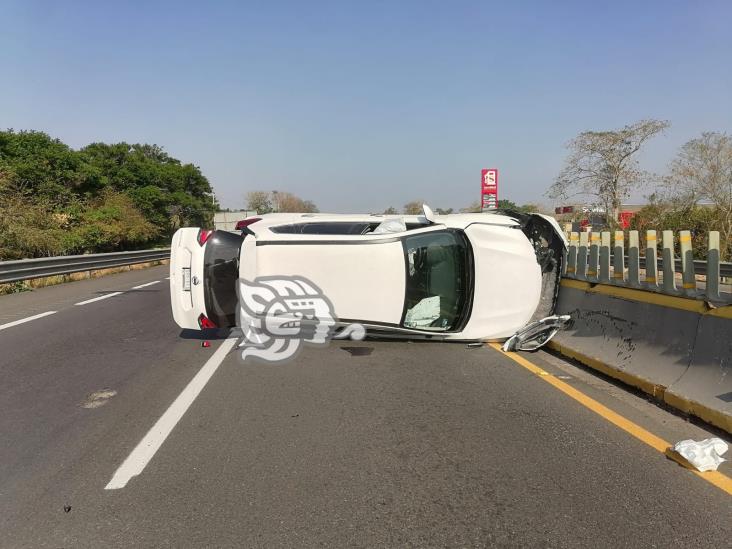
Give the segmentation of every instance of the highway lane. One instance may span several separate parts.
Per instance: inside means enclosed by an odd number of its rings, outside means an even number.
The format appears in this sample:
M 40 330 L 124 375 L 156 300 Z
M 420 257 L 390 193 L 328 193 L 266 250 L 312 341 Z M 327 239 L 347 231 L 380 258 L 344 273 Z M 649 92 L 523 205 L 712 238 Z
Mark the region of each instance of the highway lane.
M 333 344 L 329 349 L 308 349 L 293 363 L 275 366 L 242 364 L 234 352 L 229 354 L 141 474 L 117 491 L 104 489 L 122 462 L 220 345 L 215 339 L 207 350 L 171 322 L 166 281 L 130 292 L 131 287 L 167 277 L 166 268 L 154 268 L 13 296 L 10 318 L 24 314 L 23 300 L 29 300 L 28 314 L 41 312 L 45 290 L 58 313 L 0 331 L 0 441 L 0 547 L 190 546 L 596 546 L 680 546 L 696 543 L 726 546 L 732 517 L 729 496 L 615 427 L 493 349 L 444 344 L 371 341 Z M 549 354 L 525 355 L 551 373 L 665 439 L 704 438 L 712 434 Z M 106 389 L 117 392 L 99 408 L 81 408 L 90 393 Z M 73 304 L 119 290 L 122 294 L 81 306 Z
M 200 358 L 191 350 L 202 351 L 199 340 L 180 338 L 181 331 L 171 322 L 167 294 L 167 267 L 114 275 L 97 280 L 41 289 L 33 293 L 10 296 L 17 315 L 20 311 L 19 298 L 28 298 L 34 307 L 41 305 L 43 294 L 50 294 L 56 314 L 0 331 L 1 360 L 0 427 L 0 524 L 18 524 L 34 514 L 33 501 L 44 493 L 54 494 L 54 508 L 63 498 L 63 492 L 56 489 L 67 475 L 81 469 L 85 474 L 100 466 L 99 474 L 106 478 L 115 467 L 128 442 L 143 435 L 150 417 L 162 412 L 200 366 Z M 110 388 L 118 393 L 103 406 L 91 409 L 81 407 L 90 393 Z M 81 306 L 73 304 L 123 290 L 123 295 Z M 136 286 L 160 279 L 157 285 L 131 290 Z M 116 444 L 120 445 L 104 462 L 104 457 Z M 23 502 L 31 502 L 31 508 L 24 509 Z
M 0 331 L 5 324 L 17 321 L 36 314 L 68 308 L 76 303 L 86 299 L 98 297 L 121 290 L 130 290 L 136 286 L 155 280 L 163 282 L 168 275 L 168 269 L 167 265 L 150 268 L 133 270 L 113 275 L 50 286 L 32 291 L 0 296 Z

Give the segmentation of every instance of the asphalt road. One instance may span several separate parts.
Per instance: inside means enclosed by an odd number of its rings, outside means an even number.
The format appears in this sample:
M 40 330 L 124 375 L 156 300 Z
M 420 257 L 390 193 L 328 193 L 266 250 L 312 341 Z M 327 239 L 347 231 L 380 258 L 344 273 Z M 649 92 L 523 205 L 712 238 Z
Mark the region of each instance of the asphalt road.
M 721 489 L 670 460 L 492 348 L 453 344 L 370 341 L 333 343 L 328 349 L 306 349 L 294 362 L 277 366 L 243 363 L 235 352 L 229 352 L 138 474 L 119 489 L 105 489 L 131 453 L 221 345 L 231 345 L 222 336 L 204 349 L 197 333 L 182 333 L 171 320 L 165 266 L 0 297 L 0 547 L 127 547 L 132 546 L 303 547 L 481 547 L 648 547 L 729 546 L 732 533 L 732 498 Z M 717 436 L 557 357 L 542 352 L 522 355 L 543 370 L 667 441 Z M 80 305 L 75 304 L 116 292 L 122 293 Z M 51 310 L 55 313 L 18 323 Z M 719 470 L 731 476 L 728 462 Z

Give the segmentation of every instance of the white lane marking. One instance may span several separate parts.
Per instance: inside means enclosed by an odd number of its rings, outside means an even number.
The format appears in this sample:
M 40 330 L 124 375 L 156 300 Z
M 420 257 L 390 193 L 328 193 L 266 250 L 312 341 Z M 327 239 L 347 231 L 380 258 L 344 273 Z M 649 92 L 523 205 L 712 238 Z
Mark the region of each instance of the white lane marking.
M 109 483 L 105 486 L 105 490 L 123 489 L 131 478 L 140 474 L 158 450 L 224 360 L 228 353 L 235 345 L 238 340 L 237 336 L 225 340 L 143 438 L 116 471 Z
M 118 292 L 114 292 L 90 299 L 76 303 L 74 304 L 78 306 L 91 303 L 119 295 L 123 293 L 124 292 L 120 291 Z
M 4 324 L 0 325 L 0 330 L 2 330 L 31 321 L 37 319 L 54 314 L 58 311 L 48 311 L 43 313 L 42 313 L 11 322 Z
M 150 286 L 156 284 L 160 282 L 160 280 L 155 280 L 157 281 L 154 281 L 136 286 L 132 288 L 133 290 L 138 289 L 139 289 Z
M 169 280 L 172 278 L 169 276 L 164 279 Z

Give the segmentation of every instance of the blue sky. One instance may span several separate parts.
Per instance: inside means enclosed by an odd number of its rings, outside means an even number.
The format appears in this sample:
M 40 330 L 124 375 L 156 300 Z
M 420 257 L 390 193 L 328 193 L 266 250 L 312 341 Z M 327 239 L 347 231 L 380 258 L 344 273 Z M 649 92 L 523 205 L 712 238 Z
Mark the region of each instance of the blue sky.
M 582 130 L 616 128 L 648 116 L 672 121 L 671 129 L 648 146 L 640 160 L 647 170 L 662 171 L 681 144 L 707 130 L 732 132 L 732 1 L 554 2 L 371 1 L 351 2 L 46 2 L 0 0 L 0 127 L 43 130 L 77 148 L 94 141 L 158 143 L 174 156 L 200 166 L 225 207 L 244 207 L 246 191 L 258 189 L 289 191 L 316 202 L 322 211 L 378 211 L 422 198 L 434 207 L 461 207 L 478 198 L 481 167 L 499 167 L 502 199 L 550 204 L 543 194 L 563 164 L 566 142 Z

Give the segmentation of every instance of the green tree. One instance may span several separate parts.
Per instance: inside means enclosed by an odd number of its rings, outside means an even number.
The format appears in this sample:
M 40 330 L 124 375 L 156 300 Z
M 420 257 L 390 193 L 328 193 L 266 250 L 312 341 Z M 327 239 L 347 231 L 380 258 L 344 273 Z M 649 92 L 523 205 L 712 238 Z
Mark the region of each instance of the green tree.
M 83 186 L 85 173 L 81 166 L 82 162 L 77 153 L 57 139 L 53 139 L 45 133 L 34 131 L 24 131 L 16 132 L 9 130 L 0 133 L 0 171 L 3 175 L 3 181 L 6 188 L 28 195 L 51 199 L 59 203 L 71 199 L 77 189 Z
M 497 203 L 498 209 L 510 210 L 525 213 L 530 213 L 537 212 L 541 209 L 538 205 L 529 203 L 530 204 L 519 205 L 512 201 L 507 199 L 500 199 Z
M 107 190 L 98 197 L 87 203 L 73 223 L 65 241 L 65 249 L 80 252 L 90 250 L 101 252 L 113 251 L 119 249 L 133 249 L 141 245 L 155 240 L 160 230 L 155 224 L 148 221 L 142 213 L 136 208 L 132 199 L 124 193 Z
M 169 234 L 181 225 L 210 226 L 216 206 L 210 184 L 199 168 L 191 164 L 184 164 L 169 155 L 158 145 L 119 143 L 115 144 L 93 143 L 79 151 L 87 164 L 89 174 L 83 191 L 92 196 L 107 188 L 127 193 L 150 221 L 154 223 L 163 233 Z
M 197 166 L 182 163 L 169 155 L 158 145 L 117 143 L 113 144 L 93 143 L 80 150 L 74 150 L 43 132 L 6 130 L 0 132 L 0 229 L 0 252 L 4 258 L 62 254 L 77 250 L 94 251 L 120 249 L 169 237 L 176 228 L 187 225 L 210 226 L 216 206 L 210 184 Z
M 732 137 L 724 133 L 706 132 L 699 137 L 688 141 L 681 149 L 671 164 L 671 169 L 666 181 L 669 196 L 678 209 L 684 210 L 702 201 L 712 205 L 715 229 L 720 231 L 721 242 L 732 244 Z
M 514 202 L 510 200 L 506 199 L 499 199 L 497 203 L 497 208 L 509 210 L 520 211 L 520 207 Z
M 706 257 L 708 231 L 718 230 L 718 217 L 714 208 L 690 204 L 680 208 L 671 202 L 654 202 L 642 208 L 631 218 L 630 229 L 639 231 L 642 242 L 641 249 L 645 249 L 645 239 L 646 231 L 650 229 L 659 231 L 672 230 L 677 238 L 679 230 L 687 230 L 691 231 L 694 255 L 698 260 Z M 721 255 L 723 259 L 729 258 L 732 251 L 732 242 L 721 240 Z

